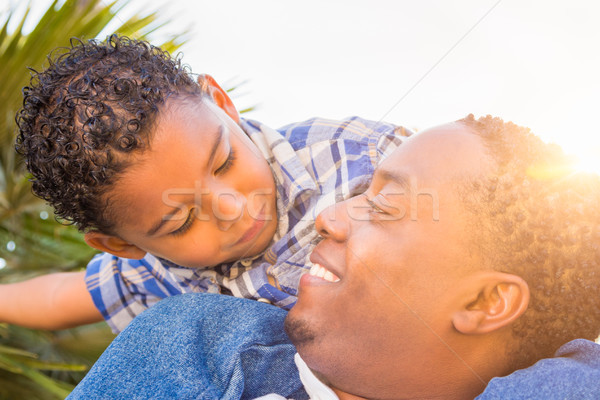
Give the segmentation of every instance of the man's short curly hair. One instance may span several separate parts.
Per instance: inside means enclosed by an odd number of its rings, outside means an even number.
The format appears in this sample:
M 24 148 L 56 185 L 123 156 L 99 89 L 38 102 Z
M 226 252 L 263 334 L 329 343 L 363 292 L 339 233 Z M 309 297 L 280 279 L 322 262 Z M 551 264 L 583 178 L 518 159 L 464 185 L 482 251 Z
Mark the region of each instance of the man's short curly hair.
M 520 276 L 527 282 L 530 290 L 530 303 L 528 309 L 513 325 L 513 334 L 518 344 L 511 354 L 516 368 L 527 366 L 539 359 L 551 356 L 563 344 L 576 338 L 596 339 L 600 333 L 600 305 L 596 298 L 600 292 L 600 178 L 593 174 L 575 173 L 572 160 L 563 153 L 559 146 L 545 143 L 527 129 L 489 116 L 475 120 L 471 115 L 460 121 L 479 134 L 497 165 L 497 173 L 482 180 L 472 182 L 463 190 L 465 204 L 474 214 L 475 227 L 478 232 L 477 244 L 482 250 L 485 259 L 495 269 Z
M 111 35 L 103 42 L 72 39 L 70 47 L 56 49 L 48 58 L 49 66 L 41 72 L 33 71 L 30 84 L 23 89 L 23 106 L 16 116 L 19 132 L 16 143 L 17 151 L 24 156 L 27 167 L 32 176 L 33 193 L 51 203 L 58 217 L 76 225 L 82 231 L 96 229 L 106 233 L 113 233 L 114 222 L 107 204 L 106 194 L 119 175 L 131 162 L 131 155 L 149 146 L 152 127 L 161 106 L 171 96 L 203 96 L 204 91 L 192 78 L 187 68 L 166 52 L 143 41 L 134 40 L 123 36 Z

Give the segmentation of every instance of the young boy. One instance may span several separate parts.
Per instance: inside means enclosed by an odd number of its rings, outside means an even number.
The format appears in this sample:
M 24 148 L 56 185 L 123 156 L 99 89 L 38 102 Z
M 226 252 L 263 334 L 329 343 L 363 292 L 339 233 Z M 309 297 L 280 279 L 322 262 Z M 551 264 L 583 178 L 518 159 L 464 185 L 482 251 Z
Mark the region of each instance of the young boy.
M 189 292 L 219 292 L 269 302 L 288 310 L 294 303 L 299 277 L 307 271 L 308 257 L 317 239 L 313 218 L 327 206 L 365 191 L 377 163 L 394 149 L 409 132 L 402 127 L 354 118 L 339 122 L 316 118 L 275 131 L 260 123 L 241 119 L 225 91 L 210 76 L 201 76 L 196 83 L 179 61 L 149 44 L 113 35 L 104 42 L 75 42 L 44 71 L 34 74 L 30 87 L 24 88 L 24 106 L 16 118 L 20 130 L 16 149 L 22 154 L 32 175 L 33 192 L 53 205 L 56 215 L 77 225 L 89 245 L 104 252 L 91 260 L 86 272 L 53 274 L 16 284 L 0 286 L 0 321 L 40 328 L 57 329 L 105 319 L 116 333 L 124 328 L 134 317 L 164 297 Z

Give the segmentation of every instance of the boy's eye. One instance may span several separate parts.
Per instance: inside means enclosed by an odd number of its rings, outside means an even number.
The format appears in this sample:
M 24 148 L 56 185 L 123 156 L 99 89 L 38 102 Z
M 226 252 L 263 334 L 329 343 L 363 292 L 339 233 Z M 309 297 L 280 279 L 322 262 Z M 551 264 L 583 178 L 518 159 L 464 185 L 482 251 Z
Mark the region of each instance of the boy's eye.
M 235 152 L 233 148 L 230 148 L 230 151 L 228 156 L 224 163 L 213 173 L 216 175 L 221 175 L 225 173 L 232 167 L 233 163 L 236 158 L 235 156 Z
M 190 229 L 195 219 L 195 208 L 191 208 L 189 212 L 185 222 L 176 230 L 171 232 L 171 235 L 176 236 L 182 235 Z

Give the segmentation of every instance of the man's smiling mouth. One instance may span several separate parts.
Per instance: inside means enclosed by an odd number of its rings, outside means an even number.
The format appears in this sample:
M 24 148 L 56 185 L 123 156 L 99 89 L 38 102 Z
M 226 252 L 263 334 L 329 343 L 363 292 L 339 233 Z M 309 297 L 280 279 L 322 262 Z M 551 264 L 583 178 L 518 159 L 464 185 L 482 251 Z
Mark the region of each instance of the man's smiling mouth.
M 314 263 L 309 272 L 309 275 L 317 277 L 333 283 L 339 282 L 340 278 L 319 264 L 318 263 Z

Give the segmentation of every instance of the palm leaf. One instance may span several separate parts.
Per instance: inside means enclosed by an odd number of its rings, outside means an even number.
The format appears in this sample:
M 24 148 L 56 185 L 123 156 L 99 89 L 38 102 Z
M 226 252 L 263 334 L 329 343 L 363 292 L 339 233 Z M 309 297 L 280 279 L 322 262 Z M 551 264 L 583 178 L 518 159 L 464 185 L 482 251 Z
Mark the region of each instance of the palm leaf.
M 21 88 L 29 84 L 30 68 L 40 70 L 46 62 L 46 55 L 56 48 L 69 45 L 70 38 L 75 37 L 87 39 L 95 38 L 109 26 L 117 26 L 116 31 L 132 37 L 147 38 L 152 32 L 159 32 L 168 21 L 162 21 L 156 12 L 139 12 L 121 23 L 117 13 L 133 4 L 128 0 L 105 1 L 101 0 L 55 0 L 48 7 L 30 32 L 24 32 L 24 26 L 31 26 L 29 10 L 30 4 L 22 17 L 9 10 L 2 15 L 6 22 L 0 27 L 0 76 L 5 77 L 0 88 L 0 258 L 6 260 L 7 267 L 0 263 L 0 282 L 12 282 L 51 271 L 62 271 L 82 268 L 95 252 L 84 243 L 80 233 L 74 227 L 62 225 L 52 218 L 52 211 L 41 201 L 33 196 L 28 178 L 13 148 L 16 131 L 14 117 L 22 102 Z M 57 332 L 38 331 L 0 324 L 0 398 L 24 398 L 47 399 L 64 398 L 83 375 L 83 371 L 88 368 L 113 337 L 104 324 Z M 172 36 L 165 39 L 164 48 L 172 52 L 181 45 L 183 36 Z M 138 7 L 143 7 L 145 2 L 137 1 Z
M 3 241 L 0 245 L 0 257 L 12 260 L 20 258 L 14 269 L 28 269 L 25 265 L 31 265 L 45 268 L 50 262 L 58 263 L 57 268 L 61 268 L 60 258 L 64 259 L 64 241 L 57 247 L 54 242 L 57 237 L 47 229 L 28 231 L 32 219 L 37 217 L 46 207 L 32 195 L 26 177 L 19 167 L 12 148 L 15 134 L 14 116 L 20 105 L 21 99 L 20 89 L 28 83 L 29 73 L 26 67 L 37 69 L 44 64 L 45 56 L 54 48 L 67 45 L 70 37 L 82 37 L 93 38 L 109 24 L 119 20 L 115 14 L 128 5 L 129 1 L 116 0 L 106 5 L 102 0 L 66 0 L 60 6 L 57 0 L 50 5 L 33 30 L 27 34 L 23 34 L 22 28 L 27 21 L 28 12 L 21 18 L 16 29 L 12 32 L 8 32 L 7 26 L 11 20 L 10 12 L 0 33 L 0 75 L 12 77 L 0 86 L 0 143 L 2 150 L 0 154 L 0 237 Z M 148 13 L 144 15 L 134 15 L 116 29 L 125 34 L 136 37 L 144 37 L 157 29 L 158 18 L 157 13 Z M 76 234 L 74 238 L 74 248 L 67 253 L 80 253 L 89 258 L 90 252 L 83 249 L 88 247 L 82 242 L 81 235 Z M 24 257 L 15 257 L 15 253 L 7 250 L 5 244 L 10 240 L 25 251 L 17 254 Z M 172 51 L 182 45 L 176 37 L 167 38 L 165 46 Z M 64 261 L 68 268 L 75 267 L 71 261 Z M 41 256 L 45 257 L 46 262 L 34 262 Z M 23 222 L 23 217 L 28 219 L 28 225 Z M 24 253 L 32 254 L 28 258 Z M 58 255 L 53 258 L 50 254 Z
M 71 391 L 73 390 L 74 386 L 53 379 L 47 376 L 35 369 L 23 363 L 0 354 L 0 364 L 9 366 L 12 371 L 10 372 L 16 371 L 15 373 L 21 374 L 27 377 L 49 392 L 53 394 L 59 399 L 63 399 L 68 396 Z

